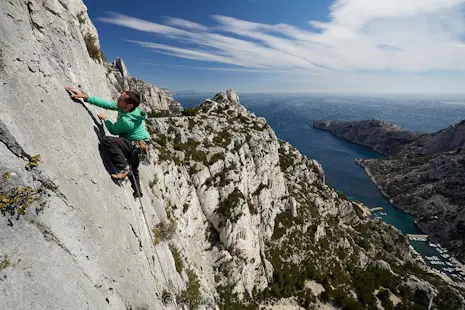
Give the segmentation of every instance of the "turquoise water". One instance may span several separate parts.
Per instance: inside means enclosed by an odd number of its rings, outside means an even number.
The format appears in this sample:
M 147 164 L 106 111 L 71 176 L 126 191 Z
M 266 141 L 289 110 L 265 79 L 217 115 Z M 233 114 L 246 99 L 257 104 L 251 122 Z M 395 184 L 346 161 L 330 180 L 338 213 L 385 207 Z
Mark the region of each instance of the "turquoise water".
M 391 224 L 406 234 L 421 234 L 412 217 L 391 205 L 387 199 L 379 192 L 362 168 L 353 161 L 358 158 L 379 158 L 381 155 L 366 148 L 335 137 L 327 132 L 314 129 L 312 125 L 313 120 L 326 119 L 343 121 L 369 119 L 374 118 L 389 121 L 400 125 L 406 129 L 425 132 L 433 132 L 459 122 L 465 117 L 465 110 L 464 97 L 425 98 L 409 96 L 396 96 L 384 97 L 320 95 L 298 94 L 294 95 L 274 94 L 245 94 L 240 96 L 241 103 L 258 116 L 264 117 L 276 133 L 278 137 L 289 142 L 308 157 L 316 160 L 321 163 L 326 175 L 327 182 L 353 199 L 361 202 L 371 208 L 379 206 L 383 207 L 387 216 L 380 216 L 385 222 Z M 190 107 L 198 104 L 205 98 L 212 97 L 213 94 L 188 94 L 174 97 L 185 107 Z M 439 256 L 436 250 L 428 246 L 427 242 L 411 242 L 416 250 L 423 256 Z

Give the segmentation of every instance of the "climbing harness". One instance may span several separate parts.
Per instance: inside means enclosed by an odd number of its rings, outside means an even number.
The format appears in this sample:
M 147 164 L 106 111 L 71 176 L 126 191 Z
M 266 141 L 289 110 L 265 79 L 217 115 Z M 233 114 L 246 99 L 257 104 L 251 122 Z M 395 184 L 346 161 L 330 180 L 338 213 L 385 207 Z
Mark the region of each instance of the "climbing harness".
M 150 150 L 150 143 L 149 145 L 146 141 L 140 140 L 138 141 L 132 141 L 133 146 L 134 146 L 139 159 L 139 162 L 146 166 L 150 165 L 151 161 Z

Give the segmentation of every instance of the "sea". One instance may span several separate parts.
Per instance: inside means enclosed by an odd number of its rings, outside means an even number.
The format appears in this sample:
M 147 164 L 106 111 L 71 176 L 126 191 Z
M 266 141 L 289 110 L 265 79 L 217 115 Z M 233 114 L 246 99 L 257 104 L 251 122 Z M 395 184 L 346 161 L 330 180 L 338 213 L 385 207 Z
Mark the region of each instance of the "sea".
M 346 194 L 349 198 L 363 203 L 370 208 L 383 207 L 383 211 L 374 214 L 395 227 L 405 234 L 423 234 L 418 228 L 410 215 L 394 207 L 377 189 L 363 169 L 353 161 L 358 158 L 379 158 L 383 156 L 369 149 L 338 138 L 325 131 L 314 129 L 312 125 L 314 120 L 328 120 L 349 121 L 371 119 L 385 120 L 399 125 L 408 130 L 429 133 L 435 132 L 465 119 L 465 95 L 366 95 L 344 94 L 339 95 L 327 94 L 240 94 L 240 103 L 257 116 L 264 117 L 273 129 L 278 137 L 290 143 L 309 158 L 317 160 L 322 166 L 325 172 L 327 182 Z M 457 280 L 461 278 L 452 276 L 457 273 L 445 263 L 450 261 L 443 257 L 442 249 L 428 242 L 411 241 L 411 245 L 421 256 L 429 267 L 439 270 Z M 185 108 L 196 106 L 205 99 L 213 97 L 214 93 L 183 93 L 174 96 Z

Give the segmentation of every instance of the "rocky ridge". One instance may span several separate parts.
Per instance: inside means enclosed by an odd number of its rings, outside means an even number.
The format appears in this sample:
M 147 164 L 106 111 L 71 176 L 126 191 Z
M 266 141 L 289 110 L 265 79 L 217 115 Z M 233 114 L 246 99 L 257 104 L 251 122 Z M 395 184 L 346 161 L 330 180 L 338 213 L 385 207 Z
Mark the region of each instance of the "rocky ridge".
M 102 110 L 92 106 L 71 101 L 63 89 L 64 85 L 76 85 L 90 94 L 110 98 L 125 85 L 127 71 L 121 63 L 106 64 L 86 8 L 80 0 L 12 1 L 0 3 L 0 51 L 0 211 L 0 309 L 183 309 L 195 308 L 256 309 L 260 305 L 288 304 L 308 308 L 331 306 L 358 309 L 400 302 L 407 307 L 420 306 L 465 308 L 464 294 L 459 289 L 424 271 L 409 251 L 406 239 L 389 225 L 369 219 L 365 207 L 349 200 L 326 185 L 320 165 L 277 137 L 266 121 L 248 112 L 233 91 L 222 93 L 196 107 L 163 118 L 170 99 L 163 89 L 155 95 L 148 89 L 146 108 L 151 110 L 148 126 L 152 134 L 153 164 L 141 167 L 141 184 L 144 195 L 140 202 L 133 199 L 128 183 L 114 184 L 107 174 L 112 168 L 104 154 L 99 151 L 99 141 L 107 132 L 94 115 Z
M 465 209 L 462 207 L 465 203 L 463 192 L 465 188 L 465 180 L 462 176 L 463 172 L 464 155 L 462 149 L 465 142 L 465 122 L 453 125 L 434 134 L 408 133 L 411 142 L 404 138 L 405 132 L 401 130 L 402 136 L 399 140 L 385 139 L 387 133 L 379 131 L 379 124 L 387 124 L 387 132 L 392 132 L 391 127 L 400 130 L 400 127 L 381 121 L 362 121 L 358 122 L 328 122 L 337 124 L 337 130 L 330 126 L 324 126 L 325 122 L 315 122 L 315 127 L 329 130 L 337 136 L 342 137 L 352 142 L 370 147 L 376 151 L 387 150 L 386 154 L 394 154 L 389 157 L 376 159 L 356 160 L 365 169 L 382 193 L 389 198 L 391 203 L 403 210 L 411 214 L 416 218 L 418 226 L 434 240 L 439 242 L 450 250 L 463 262 L 465 251 Z M 344 135 L 344 128 L 352 133 Z M 367 141 L 376 141 L 376 143 L 367 143 Z
M 160 88 L 130 75 L 124 62 L 121 58 L 117 58 L 113 63 L 106 63 L 106 74 L 108 83 L 114 98 L 118 97 L 123 90 L 128 89 L 135 91 L 140 95 L 142 103 L 141 106 L 148 114 L 164 113 L 164 111 L 168 111 L 172 113 L 178 113 L 182 111 L 182 107 L 179 102 L 173 99 L 173 95 L 169 90 Z
M 404 130 L 399 126 L 385 121 L 377 120 L 369 120 L 341 122 L 326 120 L 321 120 L 319 121 L 314 121 L 313 124 L 314 128 L 326 130 L 338 137 L 360 145 L 369 147 L 379 153 L 386 155 L 391 155 L 398 152 L 406 145 L 416 140 L 425 134 L 422 134 Z
M 163 240 L 179 251 L 183 261 L 183 269 L 193 270 L 204 289 L 211 291 L 222 309 L 255 309 L 257 305 L 286 303 L 305 308 L 320 307 L 328 303 L 343 308 L 373 307 L 381 297 L 376 295 L 375 290 L 390 292 L 406 305 L 413 305 L 411 296 L 401 296 L 401 288 L 422 287 L 422 292 L 440 309 L 446 292 L 453 294 L 441 281 L 423 271 L 408 249 L 408 241 L 397 230 L 381 221 L 372 221 L 365 206 L 350 201 L 324 183 L 324 171 L 316 161 L 308 159 L 286 142 L 279 140 L 264 119 L 256 117 L 242 106 L 235 92 L 229 91 L 206 100 L 197 107 L 184 110 L 183 116 L 151 118 L 148 123 L 153 133 L 153 146 L 158 169 L 151 184 L 154 195 L 163 199 L 172 211 L 167 212 L 173 215 L 163 226 L 154 229 L 164 231 L 165 226 L 174 226 L 175 234 Z M 456 295 L 457 306 L 463 302 L 462 297 Z M 171 179 L 171 171 L 176 171 L 176 178 Z M 425 299 L 420 304 L 430 302 Z

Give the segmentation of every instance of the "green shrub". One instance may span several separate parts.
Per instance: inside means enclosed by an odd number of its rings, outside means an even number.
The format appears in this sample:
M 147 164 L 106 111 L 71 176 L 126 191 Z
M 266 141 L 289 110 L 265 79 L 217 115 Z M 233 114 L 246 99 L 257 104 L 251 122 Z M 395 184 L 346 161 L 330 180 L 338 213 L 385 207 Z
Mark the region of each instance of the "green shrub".
M 262 190 L 269 187 L 268 186 L 268 185 L 261 183 L 257 189 L 252 195 L 259 195 Z
M 248 200 L 248 204 L 249 210 L 252 215 L 254 215 L 258 214 L 258 210 L 256 206 L 251 202 L 253 201 Z
M 0 271 L 10 266 L 11 264 L 11 263 L 7 255 L 5 255 L 7 254 L 3 255 L 3 257 L 0 261 Z
M 27 210 L 31 205 L 35 201 L 40 199 L 40 192 L 28 186 L 24 187 L 20 186 L 16 186 L 15 188 L 5 193 L 0 193 L 0 212 L 4 215 L 8 214 L 13 215 L 24 215 Z
M 168 127 L 167 133 L 170 134 L 176 133 L 176 131 L 175 126 L 172 125 Z
M 206 148 L 208 148 L 214 146 L 209 140 L 208 138 L 204 138 L 203 142 L 203 146 Z
M 279 151 L 279 155 L 280 167 L 282 172 L 286 172 L 288 168 L 292 166 L 294 163 L 294 159 L 290 154 L 286 154 L 284 149 L 280 148 Z
M 158 150 L 160 153 L 158 155 L 160 161 L 168 161 L 173 160 L 173 155 L 169 152 L 170 151 L 164 148 L 162 148 Z
M 355 238 L 355 242 L 361 247 L 368 251 L 369 249 L 370 251 L 371 246 L 367 238 L 363 237 L 357 237 L 359 238 Z
M 190 118 L 188 120 L 188 129 L 191 130 L 194 128 L 195 124 L 195 123 L 194 119 Z
M 235 152 L 238 152 L 242 146 L 240 142 L 237 140 L 234 142 L 234 148 Z
M 394 310 L 394 306 L 391 300 L 390 299 L 390 293 L 389 291 L 385 289 L 381 289 L 378 293 L 377 296 L 378 298 L 381 302 L 381 304 L 385 310 Z
M 148 118 L 153 118 L 166 117 L 170 116 L 170 111 L 168 110 L 153 110 L 147 113 Z
M 440 287 L 438 291 L 438 295 L 433 299 L 434 305 L 435 305 L 437 309 L 458 309 L 462 306 L 462 302 L 458 296 L 454 291 L 447 287 Z
M 337 190 L 335 187 L 328 183 L 326 183 L 327 186 L 335 191 L 336 191 L 337 194 L 339 198 L 346 200 L 349 200 L 347 196 L 341 191 Z
M 228 131 L 227 129 L 223 129 L 222 131 L 218 133 L 218 135 L 213 138 L 213 143 L 215 143 L 215 145 L 225 148 L 231 143 L 231 136 Z
M 174 259 L 176 270 L 179 273 L 181 273 L 183 269 L 183 263 L 181 255 L 179 251 L 174 245 L 170 244 L 169 247 Z
M 185 116 L 194 116 L 199 112 L 200 108 L 200 106 L 196 107 L 190 108 L 187 108 L 182 111 L 182 115 Z
M 176 229 L 176 225 L 171 222 L 161 222 L 152 229 L 152 231 L 154 235 L 154 245 L 158 245 L 161 241 L 166 241 L 170 239 L 171 239 L 174 234 Z
M 245 198 L 241 191 L 237 188 L 235 188 L 233 192 L 229 194 L 227 198 L 219 203 L 219 207 L 215 212 L 222 216 L 223 220 L 225 220 L 229 219 L 233 222 L 237 221 L 238 218 L 232 218 L 233 211 L 237 206 L 240 202 L 241 200 L 245 200 Z
M 87 33 L 84 37 L 84 41 L 89 55 L 92 59 L 97 60 L 102 60 L 106 62 L 106 59 L 102 51 L 98 45 L 97 46 L 97 41 L 96 37 L 89 33 Z
M 260 123 L 258 122 L 253 122 L 253 127 L 251 128 L 257 131 L 262 131 L 266 129 L 267 128 Z
M 191 308 L 189 309 L 197 309 L 201 301 L 200 284 L 200 283 L 196 274 L 191 268 L 187 273 L 189 280 L 186 290 L 182 292 L 179 298 L 178 302 L 181 304 L 186 304 L 190 306 Z
M 213 155 L 212 155 L 208 164 L 211 165 L 220 160 L 224 160 L 225 158 L 225 154 L 221 152 L 220 153 L 216 153 Z
M 159 145 L 163 147 L 167 145 L 167 138 L 165 134 L 159 134 L 155 140 L 154 141 L 159 144 Z
M 35 155 L 30 158 L 29 162 L 26 167 L 27 168 L 33 168 L 38 166 L 41 160 L 41 159 L 40 155 Z

